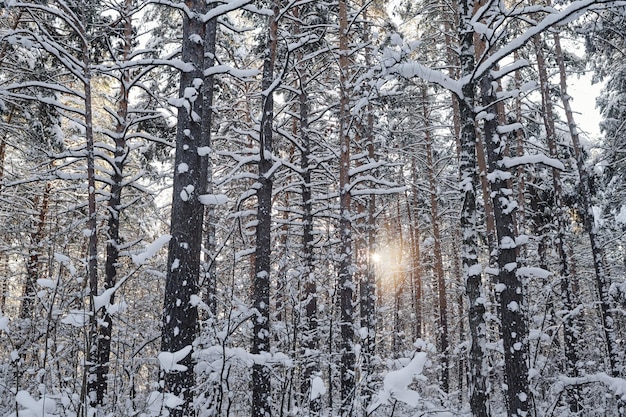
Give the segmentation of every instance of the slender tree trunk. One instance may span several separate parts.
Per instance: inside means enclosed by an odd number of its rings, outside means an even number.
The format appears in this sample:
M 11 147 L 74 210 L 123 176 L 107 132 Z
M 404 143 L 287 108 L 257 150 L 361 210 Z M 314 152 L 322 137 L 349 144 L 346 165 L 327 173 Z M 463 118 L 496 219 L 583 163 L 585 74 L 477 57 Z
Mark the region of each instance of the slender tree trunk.
M 90 407 L 94 407 L 102 403 L 99 399 L 99 393 L 103 390 L 99 385 L 101 381 L 100 376 L 102 369 L 98 354 L 98 312 L 96 308 L 94 296 L 98 295 L 97 233 L 96 188 L 95 173 L 94 137 L 93 126 L 91 78 L 90 59 L 90 47 L 85 38 L 82 51 L 84 61 L 83 88 L 84 86 L 85 104 L 84 115 L 87 158 L 88 213 L 87 230 L 89 230 L 87 264 L 87 274 L 89 286 L 89 294 L 91 314 L 90 323 L 90 337 L 88 383 L 87 389 Z M 85 36 L 85 32 L 81 33 Z
M 489 169 L 488 177 L 490 181 L 497 238 L 496 255 L 498 271 L 498 281 L 502 288 L 500 295 L 501 332 L 503 341 L 505 364 L 505 379 L 507 386 L 507 412 L 510 417 L 518 417 L 527 416 L 530 409 L 531 395 L 528 378 L 528 333 L 523 283 L 518 275 L 516 236 L 514 219 L 515 203 L 510 196 L 509 173 L 501 162 L 505 146 L 504 140 L 498 133 L 498 121 L 496 105 L 496 88 L 491 76 L 485 76 L 481 81 L 482 105 L 488 114 L 484 121 L 484 132 Z
M 423 84 L 421 93 L 422 97 L 422 110 L 424 119 L 426 124 L 425 129 L 426 143 L 427 172 L 429 185 L 431 224 L 434 242 L 433 246 L 434 254 L 434 272 L 437 289 L 438 299 L 438 328 L 437 333 L 440 337 L 439 342 L 439 351 L 441 363 L 441 388 L 445 393 L 449 393 L 449 364 L 448 357 L 449 353 L 448 316 L 446 286 L 443 263 L 443 258 L 441 244 L 441 235 L 439 225 L 440 221 L 439 217 L 438 196 L 435 174 L 436 167 L 434 159 L 431 132 L 429 124 L 430 114 L 428 107 L 428 100 L 427 87 Z
M 469 387 L 470 406 L 474 416 L 488 416 L 487 377 L 486 355 L 485 350 L 486 342 L 485 301 L 482 283 L 482 269 L 478 261 L 478 247 L 476 193 L 478 182 L 476 147 L 477 142 L 474 106 L 476 86 L 472 80 L 463 85 L 463 97 L 459 99 L 460 133 L 460 190 L 463 196 L 463 204 L 461 212 L 461 233 L 463 237 L 461 253 L 463 273 L 468 301 L 469 328 L 470 332 L 469 373 L 468 383 Z M 472 0 L 461 0 L 459 6 L 460 64 L 462 77 L 471 74 L 475 65 L 473 31 L 471 20 L 474 5 Z
M 121 244 L 120 235 L 120 220 L 122 208 L 122 195 L 124 176 L 123 172 L 129 150 L 127 146 L 125 133 L 128 127 L 128 117 L 130 73 L 128 69 L 122 71 L 120 83 L 120 91 L 118 100 L 117 119 L 114 142 L 115 146 L 111 179 L 111 187 L 108 205 L 107 236 L 104 291 L 111 289 L 115 286 L 117 280 L 118 264 L 120 255 L 119 248 Z M 98 328 L 98 362 L 99 366 L 96 374 L 97 382 L 97 404 L 103 404 L 106 393 L 111 346 L 111 339 L 113 324 L 112 318 L 107 309 L 108 305 L 104 305 L 101 311 L 100 324 Z M 132 20 L 131 11 L 132 5 L 131 0 L 126 0 L 124 7 L 123 45 L 120 62 L 128 62 L 132 41 Z M 110 296 L 108 304 L 114 304 L 114 293 Z
M 570 262 L 565 246 L 566 237 L 565 232 L 567 225 L 567 219 L 565 218 L 561 177 L 558 169 L 552 167 L 552 174 L 554 197 L 553 205 L 556 219 L 556 246 L 561 264 L 560 277 L 562 302 L 566 311 L 570 312 L 574 309 L 571 285 L 577 278 L 571 273 Z M 544 115 L 544 123 L 550 156 L 558 159 L 558 153 L 556 139 L 556 131 L 554 123 L 555 117 L 550 92 L 550 88 L 541 39 L 539 36 L 534 36 L 533 41 L 536 52 Z M 573 377 L 578 376 L 578 368 L 577 335 L 580 331 L 575 328 L 575 318 L 566 316 L 563 327 L 564 339 L 563 345 L 566 363 L 566 372 Z M 575 387 L 568 390 L 570 411 L 574 413 L 581 411 L 581 399 L 579 390 Z
M 274 70 L 278 31 L 278 4 L 276 0 L 273 4 L 273 14 L 270 18 L 268 31 L 266 51 L 263 68 L 262 93 L 263 97 L 259 147 L 260 156 L 258 168 L 257 213 L 255 264 L 255 274 L 252 287 L 253 307 L 255 311 L 251 354 L 269 353 L 270 349 L 270 309 L 271 221 L 272 196 L 273 180 L 270 172 L 273 165 L 273 98 Z M 253 367 L 252 380 L 252 417 L 270 417 L 272 411 L 270 369 L 266 364 L 255 363 Z
M 193 391 L 195 384 L 192 355 L 192 345 L 197 333 L 198 315 L 196 304 L 192 302 L 192 297 L 197 295 L 200 270 L 200 259 L 204 218 L 204 208 L 198 198 L 207 188 L 206 155 L 198 150 L 204 143 L 205 134 L 202 121 L 203 109 L 204 52 L 205 26 L 202 17 L 206 11 L 206 3 L 202 0 L 187 0 L 187 6 L 191 12 L 183 15 L 183 39 L 181 60 L 191 66 L 191 71 L 181 72 L 178 106 L 178 121 L 177 130 L 169 248 L 165 289 L 160 360 L 163 372 L 161 384 L 164 393 L 178 396 L 183 402 L 179 407 L 170 411 L 170 415 L 176 417 L 193 416 Z
M 600 307 L 612 377 L 624 377 L 623 365 L 616 333 L 614 317 L 613 316 L 610 296 L 608 290 L 612 284 L 605 262 L 603 247 L 597 228 L 594 224 L 594 217 L 591 199 L 590 175 L 584 157 L 576 124 L 570 102 L 571 98 L 567 91 L 567 79 L 564 59 L 559 35 L 556 31 L 553 35 L 555 43 L 555 52 L 559 69 L 561 95 L 571 139 L 579 177 L 579 191 L 580 203 L 583 213 L 583 222 L 591 244 L 596 280 L 596 285 L 600 300 Z M 626 401 L 618 400 L 619 413 L 626 414 Z
M 203 294 L 205 303 L 208 307 L 209 319 L 212 324 L 217 314 L 217 302 L 216 298 L 217 282 L 216 218 L 214 205 L 207 205 L 205 211 L 205 225 L 206 231 L 205 242 L 206 260 L 207 264 L 205 274 Z M 210 74 L 204 78 L 203 103 L 202 107 L 203 115 L 202 119 L 203 125 L 202 129 L 203 133 L 202 147 L 207 152 L 211 152 L 212 146 L 211 134 L 213 117 L 214 75 Z M 207 21 L 204 43 L 204 70 L 214 68 L 215 62 L 217 27 L 217 16 Z M 213 167 L 210 153 L 206 159 L 207 187 L 206 192 L 210 195 L 214 194 Z
M 36 296 L 36 282 L 40 275 L 39 265 L 40 263 L 40 252 L 43 247 L 43 243 L 45 236 L 45 227 L 47 219 L 50 195 L 51 191 L 51 183 L 47 182 L 44 187 L 35 228 L 31 234 L 31 244 L 27 264 L 27 277 L 22 292 L 23 297 L 20 307 L 19 317 L 34 319 L 34 308 Z M 39 204 L 39 196 L 34 197 L 34 205 L 36 209 Z
M 415 158 L 411 157 L 412 177 L 412 204 L 407 199 L 407 210 L 409 218 L 410 229 L 411 257 L 411 283 L 413 290 L 413 301 L 415 320 L 413 328 L 414 331 L 413 340 L 422 339 L 422 323 L 423 319 L 422 306 L 422 266 L 420 248 L 420 235 L 417 209 L 418 205 L 417 196 L 417 170 Z
M 339 224 L 340 242 L 339 278 L 341 347 L 341 416 L 345 417 L 352 415 L 352 402 L 355 385 L 354 374 L 355 355 L 353 348 L 354 331 L 353 326 L 353 282 L 352 271 L 351 200 L 349 185 L 350 156 L 349 113 L 349 96 L 348 83 L 349 79 L 348 40 L 348 20 L 346 0 L 339 0 L 339 63 L 340 81 L 339 126 L 340 156 L 339 178 L 340 220 Z
M 304 260 L 304 286 L 303 301 L 305 313 L 303 347 L 305 351 L 305 357 L 304 372 L 302 384 L 302 394 L 310 394 L 311 380 L 314 375 L 320 371 L 317 352 L 318 347 L 317 282 L 315 272 L 312 193 L 310 160 L 311 154 L 311 142 L 309 134 L 309 113 L 308 96 L 306 92 L 306 79 L 303 73 L 300 79 L 300 93 L 299 97 L 301 153 L 302 185 L 303 233 L 302 237 Z M 320 398 L 309 398 L 310 413 L 318 413 L 321 407 Z

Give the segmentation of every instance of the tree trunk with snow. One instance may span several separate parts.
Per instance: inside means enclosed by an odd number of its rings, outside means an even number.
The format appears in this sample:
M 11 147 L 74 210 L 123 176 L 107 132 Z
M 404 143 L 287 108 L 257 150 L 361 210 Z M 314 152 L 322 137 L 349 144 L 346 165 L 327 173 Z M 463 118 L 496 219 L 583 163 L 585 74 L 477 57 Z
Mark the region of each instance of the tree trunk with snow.
M 449 393 L 449 384 L 450 374 L 448 357 L 449 341 L 447 293 L 443 262 L 443 258 L 441 240 L 438 193 L 435 175 L 436 168 L 435 164 L 430 122 L 429 100 L 427 92 L 427 86 L 423 85 L 421 89 L 422 111 L 425 123 L 424 131 L 425 137 L 427 168 L 427 172 L 430 202 L 430 207 L 432 234 L 434 240 L 433 244 L 434 272 L 436 284 L 438 301 L 438 325 L 437 333 L 439 336 L 439 343 L 438 350 L 440 355 L 441 365 L 441 387 L 444 392 Z
M 186 3 L 191 13 L 183 15 L 182 61 L 190 68 L 181 71 L 179 97 L 177 101 L 178 113 L 170 235 L 163 317 L 161 351 L 172 354 L 163 357 L 183 356 L 176 364 L 161 363 L 163 374 L 162 389 L 165 394 L 173 394 L 182 400 L 181 406 L 172 410 L 170 415 L 177 417 L 194 415 L 193 404 L 193 390 L 195 383 L 191 347 L 196 335 L 198 323 L 197 303 L 200 262 L 204 209 L 198 197 L 207 189 L 206 155 L 198 149 L 203 143 L 204 136 L 202 119 L 203 111 L 203 81 L 205 25 L 202 19 L 206 6 L 204 0 L 190 0 Z
M 566 238 L 565 234 L 568 220 L 564 212 L 563 189 L 560 172 L 557 168 L 552 168 L 554 218 L 556 219 L 556 247 L 561 265 L 560 272 L 560 281 L 562 302 L 565 311 L 570 312 L 574 310 L 572 285 L 577 278 L 572 274 L 570 261 L 565 246 Z M 536 52 L 542 102 L 544 124 L 550 157 L 558 158 L 555 118 L 552 100 L 550 93 L 550 86 L 541 37 L 538 35 L 533 38 L 533 42 Z M 577 336 L 580 332 L 575 328 L 576 320 L 572 314 L 567 314 L 564 319 L 563 327 L 564 341 L 563 345 L 567 374 L 572 377 L 578 376 L 578 367 Z M 578 387 L 568 388 L 570 411 L 574 413 L 581 411 L 581 399 Z
M 256 247 L 255 256 L 255 275 L 253 279 L 252 290 L 253 306 L 255 313 L 253 317 L 253 336 L 251 353 L 257 355 L 270 353 L 270 313 L 271 225 L 272 196 L 273 182 L 271 170 L 273 164 L 273 131 L 274 107 L 273 92 L 275 87 L 274 68 L 277 47 L 279 6 L 277 1 L 272 3 L 274 13 L 270 16 L 264 61 L 261 87 L 262 91 L 262 111 L 259 135 L 259 154 L 257 188 L 256 186 L 257 204 Z M 271 381 L 270 368 L 265 364 L 255 363 L 252 370 L 252 417 L 271 417 Z
M 340 414 L 344 417 L 352 415 L 352 403 L 355 385 L 354 374 L 355 356 L 353 348 L 354 339 L 353 316 L 352 238 L 351 231 L 351 196 L 349 188 L 350 178 L 350 156 L 351 144 L 349 130 L 350 119 L 349 104 L 349 93 L 348 24 L 347 5 L 346 0 L 339 0 L 338 8 L 339 14 L 339 74 L 340 78 L 339 125 L 340 166 L 339 171 L 339 233 L 340 237 L 338 278 L 339 282 L 341 345 L 341 365 L 340 369 L 341 381 L 341 407 Z
M 460 134 L 460 159 L 459 163 L 460 179 L 460 188 L 463 198 L 461 213 L 461 223 L 462 245 L 461 254 L 464 280 L 468 302 L 468 316 L 470 335 L 470 347 L 468 364 L 469 370 L 468 384 L 471 410 L 475 416 L 489 416 L 487 392 L 487 371 L 485 347 L 486 343 L 485 304 L 481 267 L 478 261 L 478 216 L 476 202 L 477 198 L 476 191 L 478 184 L 477 158 L 476 153 L 475 94 L 476 84 L 470 79 L 463 87 L 462 92 L 463 96 L 459 98 Z M 473 0 L 462 0 L 459 5 L 460 67 L 462 76 L 471 75 L 475 67 L 474 46 L 474 33 L 471 22 L 473 11 Z
M 510 417 L 525 417 L 530 409 L 531 395 L 528 378 L 528 333 L 523 282 L 518 273 L 516 233 L 514 219 L 514 215 L 516 204 L 509 186 L 510 173 L 502 162 L 506 145 L 504 139 L 498 132 L 496 89 L 494 80 L 487 74 L 480 82 L 482 104 L 485 114 L 483 129 L 489 169 L 487 174 L 491 187 L 497 243 L 496 245 L 497 275 L 500 306 L 501 332 L 503 341 L 505 365 L 504 364 L 507 398 L 507 412 Z

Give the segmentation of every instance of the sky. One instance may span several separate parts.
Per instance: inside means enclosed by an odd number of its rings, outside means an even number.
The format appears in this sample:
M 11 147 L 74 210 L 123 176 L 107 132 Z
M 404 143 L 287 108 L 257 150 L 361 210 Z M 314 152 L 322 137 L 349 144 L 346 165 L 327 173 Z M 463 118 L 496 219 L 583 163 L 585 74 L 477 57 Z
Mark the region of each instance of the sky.
M 568 92 L 573 99 L 571 100 L 572 109 L 576 112 L 574 116 L 577 124 L 580 130 L 585 133 L 589 140 L 599 139 L 600 135 L 599 123 L 601 120 L 599 109 L 595 108 L 596 99 L 602 86 L 599 84 L 591 84 L 591 74 L 588 73 L 580 78 L 574 77 L 568 77 Z

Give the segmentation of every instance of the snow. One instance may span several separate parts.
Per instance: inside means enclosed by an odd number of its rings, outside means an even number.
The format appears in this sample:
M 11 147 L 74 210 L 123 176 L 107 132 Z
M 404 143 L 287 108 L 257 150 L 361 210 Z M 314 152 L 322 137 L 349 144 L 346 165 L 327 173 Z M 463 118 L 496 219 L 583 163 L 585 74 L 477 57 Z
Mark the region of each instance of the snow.
M 57 282 L 53 280 L 49 279 L 42 278 L 38 279 L 37 280 L 37 284 L 42 287 L 51 289 L 55 289 L 57 284 Z
M 3 331 L 7 333 L 9 333 L 9 328 L 8 326 L 9 322 L 9 318 L 3 315 L 3 313 L 1 309 L 0 311 L 0 332 Z
M 110 300 L 116 289 L 114 286 L 113 288 L 109 288 L 105 290 L 102 294 L 93 297 L 94 305 L 94 310 L 97 311 L 104 307 L 109 305 L 110 304 Z
M 562 375 L 559 378 L 562 385 L 561 389 L 562 389 L 568 386 L 577 385 L 582 385 L 594 382 L 598 382 L 603 384 L 613 392 L 615 396 L 619 397 L 622 401 L 626 401 L 626 379 L 614 377 L 612 377 L 603 372 L 587 375 L 580 377 L 569 377 Z
M 228 202 L 228 198 L 226 195 L 222 194 L 206 194 L 204 195 L 200 195 L 199 198 L 200 203 L 204 205 L 222 205 L 227 203 Z
M 552 275 L 550 271 L 537 267 L 519 267 L 516 272 L 517 276 L 523 277 L 534 278 L 538 278 L 545 279 Z
M 462 83 L 452 79 L 440 71 L 434 70 L 423 65 L 417 62 L 410 62 L 395 65 L 393 68 L 392 73 L 397 73 L 406 78 L 419 77 L 425 81 L 435 83 L 452 92 L 457 96 L 463 98 L 462 87 Z
M 157 391 L 154 391 L 149 394 L 147 401 L 148 409 L 152 413 L 149 415 L 169 415 L 167 414 L 160 414 L 163 412 L 162 407 L 172 408 L 172 409 L 177 407 L 184 403 L 183 399 L 171 393 L 161 393 Z
M 428 360 L 426 352 L 417 352 L 408 364 L 404 367 L 398 370 L 388 372 L 383 379 L 383 390 L 378 393 L 376 401 L 372 403 L 368 409 L 368 413 L 373 411 L 381 405 L 390 405 L 392 400 L 402 401 L 412 407 L 416 407 L 419 404 L 421 397 L 418 392 L 407 388 L 415 379 L 424 379 L 422 372 Z
M 189 165 L 186 163 L 180 163 L 177 168 L 177 172 L 180 173 L 185 173 L 189 171 Z
M 211 152 L 211 148 L 207 146 L 202 146 L 204 147 L 198 147 L 197 150 L 198 155 L 202 157 L 203 156 L 209 155 Z
M 482 272 L 482 266 L 479 264 L 474 264 L 476 265 L 472 265 L 468 270 L 468 273 L 467 273 L 469 277 L 482 275 L 481 274 Z
M 260 71 L 251 69 L 244 70 L 235 68 L 227 65 L 216 65 L 209 68 L 204 71 L 204 76 L 209 76 L 217 74 L 228 74 L 234 77 L 239 78 L 252 78 L 260 75 Z
M 67 256 L 59 253 L 55 253 L 54 255 L 54 259 L 58 262 L 60 263 L 67 268 L 70 273 L 70 275 L 75 276 L 76 274 L 76 269 L 73 265 L 70 258 Z
M 83 310 L 70 310 L 67 316 L 61 319 L 61 323 L 69 325 L 76 327 L 82 327 L 89 323 L 90 316 L 91 316 L 90 312 Z
M 615 219 L 616 223 L 621 224 L 626 224 L 626 206 L 622 206 L 620 207 L 620 211 L 615 217 Z
M 195 189 L 194 185 L 188 184 L 190 185 L 185 186 L 181 192 L 180 193 L 180 197 L 182 201 L 188 201 L 189 199 L 192 195 Z
M 319 376 L 315 376 L 311 381 L 311 385 L 310 400 L 312 400 L 316 399 L 325 394 L 327 390 L 323 380 Z
M 181 371 L 185 371 L 188 369 L 187 366 L 179 364 L 178 362 L 184 359 L 192 350 L 192 346 L 189 345 L 175 352 L 161 352 L 158 354 L 158 358 L 161 368 L 166 372 Z
M 531 164 L 541 163 L 556 169 L 561 170 L 565 170 L 565 167 L 563 163 L 557 159 L 551 158 L 543 154 L 535 154 L 533 155 L 525 155 L 517 157 L 504 157 L 502 160 L 503 165 L 507 168 L 511 168 L 517 166 Z
M 15 396 L 15 400 L 23 409 L 18 410 L 17 417 L 55 417 L 52 413 L 56 410 L 57 406 L 54 400 L 45 396 L 37 401 L 26 391 L 22 390 L 17 392 Z M 16 416 L 16 414 L 12 413 L 6 417 Z
M 132 262 L 139 266 L 145 264 L 145 262 L 155 256 L 158 251 L 166 244 L 171 240 L 171 235 L 165 234 L 158 238 L 153 242 L 141 253 L 135 255 L 131 255 Z

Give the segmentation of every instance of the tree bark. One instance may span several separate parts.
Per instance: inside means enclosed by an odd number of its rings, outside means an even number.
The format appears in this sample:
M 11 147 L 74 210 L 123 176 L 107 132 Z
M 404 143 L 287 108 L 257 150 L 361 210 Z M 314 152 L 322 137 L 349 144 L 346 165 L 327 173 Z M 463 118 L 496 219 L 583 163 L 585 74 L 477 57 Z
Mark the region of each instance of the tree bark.
M 449 341 L 447 295 L 441 244 L 441 235 L 439 227 L 440 221 L 439 217 L 438 196 L 435 174 L 436 168 L 433 153 L 431 130 L 429 125 L 430 115 L 428 107 L 429 102 L 426 85 L 423 85 L 421 93 L 423 118 L 426 124 L 424 128 L 427 164 L 427 173 L 429 185 L 431 224 L 434 242 L 433 245 L 434 267 L 434 272 L 437 289 L 438 301 L 438 326 L 437 333 L 439 336 L 439 352 L 441 363 L 441 388 L 445 393 L 449 393 L 449 364 L 448 357 Z
M 213 205 L 208 205 L 205 210 L 206 228 L 205 247 L 207 260 L 204 282 L 204 301 L 207 306 L 211 322 L 217 315 L 217 302 L 216 298 L 217 284 L 217 272 L 216 225 L 215 209 Z M 204 88 L 203 97 L 204 101 L 202 107 L 203 115 L 202 119 L 203 125 L 202 129 L 203 133 L 202 147 L 212 153 L 212 134 L 213 116 L 214 74 L 204 77 Z M 217 16 L 207 21 L 204 44 L 204 69 L 214 68 L 215 63 L 217 28 Z M 213 167 L 210 153 L 206 159 L 207 186 L 206 191 L 209 195 L 214 194 Z
M 259 156 L 257 188 L 257 213 L 255 267 L 255 274 L 252 286 L 253 307 L 255 311 L 253 318 L 253 336 L 251 353 L 257 355 L 270 353 L 270 312 L 271 224 L 272 194 L 273 183 L 271 169 L 273 165 L 273 105 L 274 65 L 276 57 L 276 53 L 278 30 L 278 0 L 272 3 L 273 13 L 269 20 L 267 42 L 263 68 L 262 89 L 262 112 L 259 139 Z M 252 417 L 270 417 L 272 412 L 270 368 L 266 364 L 254 363 L 252 377 Z
M 516 203 L 512 198 L 509 186 L 509 172 L 501 162 L 505 148 L 504 140 L 498 133 L 497 103 L 495 81 L 489 76 L 484 76 L 481 80 L 482 105 L 486 115 L 484 121 L 484 132 L 489 169 L 488 178 L 490 182 L 497 239 L 496 253 L 497 265 L 497 276 L 501 291 L 499 295 L 500 301 L 501 331 L 503 341 L 505 364 L 505 379 L 507 386 L 507 414 L 511 417 L 520 417 L 527 416 L 530 409 L 531 395 L 528 378 L 528 333 L 523 283 L 517 273 L 518 267 L 515 224 L 514 217 Z
M 341 406 L 340 415 L 344 417 L 352 415 L 352 402 L 355 385 L 354 374 L 355 355 L 353 348 L 354 331 L 353 326 L 353 284 L 352 269 L 351 202 L 351 196 L 349 188 L 350 177 L 349 173 L 351 148 L 349 130 L 349 95 L 348 24 L 347 5 L 346 0 L 339 0 L 338 6 L 339 12 L 339 63 L 340 85 L 339 120 L 339 134 L 340 156 L 339 179 L 340 219 L 339 224 L 340 246 L 338 279 L 339 278 L 341 348 Z
M 573 283 L 578 278 L 572 275 L 570 262 L 565 246 L 566 237 L 565 232 L 567 225 L 567 220 L 563 211 L 564 204 L 561 178 L 559 169 L 552 168 L 554 217 L 556 221 L 556 248 L 561 263 L 560 276 L 561 295 L 564 309 L 569 312 L 574 311 L 572 287 Z M 536 52 L 539 77 L 541 92 L 544 124 L 550 157 L 558 158 L 555 123 L 554 125 L 555 116 L 550 91 L 547 69 L 541 39 L 539 35 L 532 38 Z M 578 357 L 577 347 L 579 330 L 575 328 L 576 321 L 568 314 L 564 318 L 563 329 L 564 341 L 563 345 L 565 357 L 567 374 L 573 377 L 579 376 L 577 367 Z M 570 411 L 576 413 L 580 411 L 582 404 L 579 390 L 575 387 L 568 390 Z
M 191 348 L 197 332 L 198 318 L 196 303 L 191 298 L 197 296 L 204 215 L 204 208 L 197 197 L 207 188 L 206 155 L 197 149 L 203 145 L 204 136 L 202 119 L 203 111 L 203 81 L 205 25 L 201 17 L 206 11 L 206 3 L 202 0 L 187 0 L 186 4 L 191 13 L 183 15 L 183 26 L 182 61 L 191 65 L 192 70 L 181 72 L 178 108 L 178 119 L 174 178 L 167 273 L 165 288 L 161 348 L 162 352 L 173 354 L 177 352 L 183 358 L 176 363 L 182 366 L 175 370 L 166 362 L 162 375 L 162 391 L 178 396 L 184 401 L 181 406 L 170 411 L 173 417 L 186 417 L 194 415 L 193 404 L 193 391 L 195 383 Z
M 461 255 L 466 292 L 468 299 L 469 331 L 470 329 L 469 374 L 468 380 L 470 403 L 473 416 L 489 416 L 487 389 L 487 372 L 485 348 L 486 344 L 485 301 L 482 283 L 482 269 L 478 261 L 478 247 L 476 193 L 478 182 L 476 147 L 477 140 L 475 116 L 475 82 L 470 80 L 462 88 L 463 97 L 459 98 L 460 134 L 460 161 L 459 165 L 460 177 L 460 188 L 463 198 L 460 221 L 461 225 L 462 243 Z M 472 74 L 475 65 L 474 46 L 474 30 L 471 23 L 474 5 L 472 0 L 462 0 L 459 5 L 460 64 L 462 77 Z

